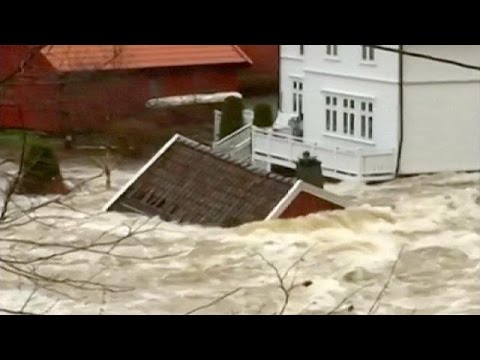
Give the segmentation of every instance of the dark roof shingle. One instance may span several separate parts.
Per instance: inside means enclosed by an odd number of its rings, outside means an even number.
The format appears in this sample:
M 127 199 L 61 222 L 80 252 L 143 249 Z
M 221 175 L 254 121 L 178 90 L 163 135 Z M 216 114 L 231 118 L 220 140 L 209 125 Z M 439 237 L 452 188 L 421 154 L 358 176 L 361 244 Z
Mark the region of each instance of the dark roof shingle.
M 108 209 L 116 211 L 134 211 L 149 215 L 157 215 L 165 221 L 227 227 L 254 221 L 264 220 L 294 185 L 294 180 L 260 170 L 247 164 L 233 161 L 227 156 L 216 154 L 208 147 L 186 138 L 177 135 L 172 144 L 117 198 Z

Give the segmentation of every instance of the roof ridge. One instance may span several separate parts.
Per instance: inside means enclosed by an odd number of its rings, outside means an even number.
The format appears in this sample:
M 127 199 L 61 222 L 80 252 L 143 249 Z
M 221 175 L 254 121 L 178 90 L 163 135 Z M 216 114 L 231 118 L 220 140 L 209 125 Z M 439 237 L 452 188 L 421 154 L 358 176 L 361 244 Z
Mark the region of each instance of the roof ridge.
M 255 166 L 248 160 L 237 160 L 231 157 L 230 155 L 224 154 L 212 148 L 197 141 L 180 134 L 175 134 L 176 138 L 175 142 L 178 142 L 191 147 L 192 149 L 202 151 L 211 155 L 219 159 L 227 162 L 249 171 L 257 175 L 264 176 L 270 179 L 276 180 L 284 183 L 291 184 L 295 184 L 296 180 L 295 178 L 290 178 L 261 169 Z

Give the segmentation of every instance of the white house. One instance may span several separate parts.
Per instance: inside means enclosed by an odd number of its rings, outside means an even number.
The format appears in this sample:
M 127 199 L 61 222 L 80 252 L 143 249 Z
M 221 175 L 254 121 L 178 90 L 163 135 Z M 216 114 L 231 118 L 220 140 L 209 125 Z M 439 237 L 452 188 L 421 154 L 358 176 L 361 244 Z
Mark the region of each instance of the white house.
M 480 71 L 394 53 L 359 45 L 281 45 L 280 107 L 282 112 L 298 114 L 300 131 L 294 132 L 290 129 L 264 129 L 252 128 L 252 156 L 254 163 L 268 167 L 272 164 L 294 168 L 295 162 L 304 151 L 308 151 L 322 161 L 325 175 L 340 179 L 357 178 L 369 181 L 390 179 L 400 174 L 412 174 L 451 171 L 471 171 L 480 170 Z M 480 45 L 383 45 L 390 48 L 429 55 L 480 66 Z

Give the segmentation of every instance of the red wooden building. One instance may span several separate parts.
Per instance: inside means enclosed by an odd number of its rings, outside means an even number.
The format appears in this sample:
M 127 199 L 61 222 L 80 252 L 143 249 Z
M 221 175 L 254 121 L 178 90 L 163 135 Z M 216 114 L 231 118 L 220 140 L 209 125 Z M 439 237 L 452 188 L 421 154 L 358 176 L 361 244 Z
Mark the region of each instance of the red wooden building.
M 253 66 L 247 71 L 250 72 L 259 74 L 268 75 L 274 77 L 278 77 L 279 73 L 280 45 L 240 45 L 241 49 L 253 60 Z
M 78 132 L 97 129 L 112 121 L 133 118 L 140 120 L 153 116 L 145 108 L 145 102 L 151 98 L 169 96 L 239 90 L 238 70 L 251 66 L 252 61 L 238 45 L 46 45 L 42 46 L 22 45 L 0 45 L 0 128 L 24 128 L 57 133 Z M 12 72 L 17 74 L 11 77 Z

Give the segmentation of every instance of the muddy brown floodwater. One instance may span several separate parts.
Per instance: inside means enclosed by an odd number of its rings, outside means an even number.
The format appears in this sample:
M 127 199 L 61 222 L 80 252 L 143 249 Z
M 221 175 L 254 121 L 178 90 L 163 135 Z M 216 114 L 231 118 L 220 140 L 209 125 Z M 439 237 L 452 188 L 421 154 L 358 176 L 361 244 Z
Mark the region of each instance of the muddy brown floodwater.
M 52 206 L 37 212 L 44 219 L 1 231 L 3 237 L 78 243 L 88 243 L 108 231 L 105 239 L 127 234 L 126 224 L 144 225 L 143 229 L 152 229 L 127 240 L 114 249 L 114 253 L 140 257 L 179 253 L 175 256 L 157 260 L 136 260 L 82 252 L 78 252 L 40 263 L 37 270 L 43 274 L 84 279 L 93 278 L 98 282 L 125 287 L 132 290 L 118 293 L 65 289 L 66 296 L 40 289 L 31 300 L 26 311 L 38 313 L 67 314 L 184 314 L 239 288 L 236 292 L 215 304 L 194 313 L 203 314 L 273 314 L 283 305 L 283 295 L 274 271 L 256 253 L 261 254 L 282 272 L 292 265 L 307 249 L 312 248 L 289 274 L 287 283 L 311 281 L 313 285 L 293 290 L 285 314 L 326 314 L 354 292 L 334 313 L 366 314 L 384 286 L 402 246 L 403 251 L 390 282 L 378 304 L 377 314 L 480 314 L 480 175 L 476 173 L 455 173 L 405 178 L 378 185 L 368 186 L 351 181 L 327 186 L 328 190 L 352 198 L 356 205 L 345 211 L 318 214 L 294 220 L 278 220 L 249 224 L 233 229 L 206 228 L 198 226 L 182 226 L 140 216 L 101 212 L 101 208 L 135 171 L 136 166 L 129 166 L 113 172 L 113 189 L 105 192 L 103 179 L 97 179 L 67 203 L 92 216 Z M 32 284 L 20 281 L 16 276 L 0 272 L 0 308 L 19 309 L 31 292 Z M 77 181 L 97 173 L 98 169 L 70 161 L 63 165 L 64 177 Z M 15 197 L 15 202 L 24 207 L 29 198 Z M 9 245 L 2 243 L 2 255 L 14 250 Z M 31 248 L 32 256 L 48 249 Z M 48 218 L 59 215 L 63 218 Z

